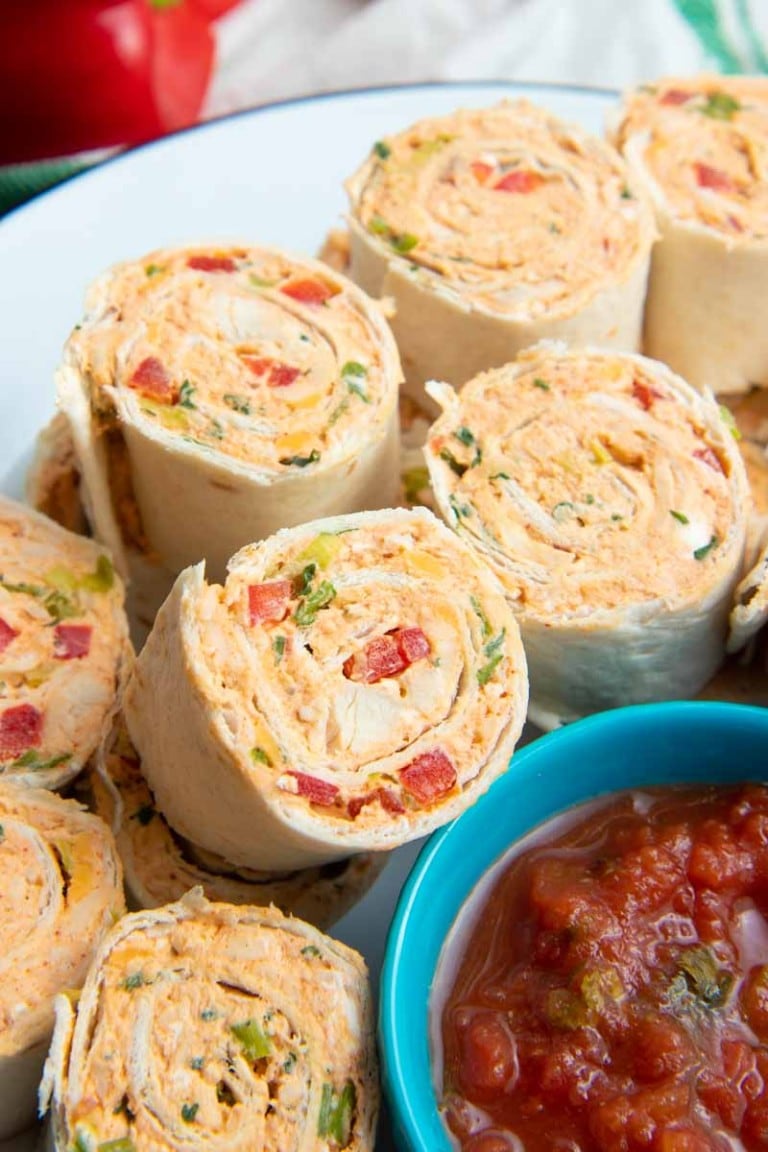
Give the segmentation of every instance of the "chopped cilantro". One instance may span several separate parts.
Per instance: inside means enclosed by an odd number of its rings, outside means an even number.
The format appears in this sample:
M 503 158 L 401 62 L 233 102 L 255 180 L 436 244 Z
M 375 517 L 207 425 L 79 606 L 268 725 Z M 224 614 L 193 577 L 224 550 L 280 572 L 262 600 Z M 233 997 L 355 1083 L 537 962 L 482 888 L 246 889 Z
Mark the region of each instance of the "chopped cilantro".
M 453 473 L 460 478 L 465 474 L 469 467 L 469 465 L 464 464 L 457 460 L 453 454 L 449 449 L 444 447 L 440 450 L 439 455 L 440 459 L 447 463 Z
M 319 949 L 314 945 L 309 944 L 301 949 L 301 954 L 306 956 L 319 957 L 321 953 Z
M 285 466 L 305 467 L 320 460 L 320 452 L 314 448 L 308 456 L 297 455 L 280 458 L 279 463 Z
M 622 199 L 633 199 L 633 195 L 631 191 L 628 186 L 624 185 L 621 190 L 620 195 Z
M 260 763 L 268 766 L 272 766 L 272 762 L 270 758 L 263 748 L 257 746 L 252 748 L 250 753 L 252 760 L 256 763 Z
M 41 771 L 50 770 L 68 761 L 72 758 L 72 753 L 64 753 L 56 755 L 45 760 L 41 759 L 36 751 L 32 749 L 28 749 L 9 765 L 12 768 L 25 768 L 35 771 Z
M 190 1068 L 194 1070 L 199 1071 L 203 1069 L 204 1063 L 204 1059 L 201 1055 L 197 1057 L 193 1057 L 190 1061 Z
M 492 630 L 489 620 L 478 600 L 474 595 L 470 595 L 470 602 L 474 611 L 481 623 L 483 638 L 486 639 L 491 636 Z
M 386 142 L 379 140 L 381 141 L 376 141 L 373 147 L 373 151 L 380 159 L 385 160 L 391 155 L 391 149 Z
M 136 1146 L 130 1136 L 127 1136 L 104 1142 L 99 1143 L 97 1147 L 97 1152 L 136 1152 Z
M 283 1063 L 283 1072 L 290 1073 L 297 1062 L 297 1055 L 293 1052 L 289 1052 L 288 1055 Z
M 216 440 L 222 440 L 224 437 L 224 430 L 219 421 L 214 418 L 213 417 L 207 430 L 207 434 Z
M 730 121 L 736 112 L 741 110 L 741 103 L 736 99 L 723 91 L 714 91 L 707 94 L 706 100 L 703 106 L 698 109 L 701 113 L 713 119 Z
M 690 523 L 689 518 L 682 512 L 674 509 L 670 509 L 670 515 L 676 520 L 680 523 L 686 525 Z
M 186 1123 L 193 1123 L 199 1110 L 199 1103 L 190 1104 L 186 1103 L 182 1105 L 181 1112 L 182 1120 Z
M 24 582 L 14 583 L 7 581 L 0 575 L 0 585 L 10 592 L 17 592 L 36 597 L 42 596 L 45 590 L 42 587 Z
M 251 415 L 251 407 L 249 402 L 245 397 L 235 394 L 228 393 L 223 395 L 223 399 L 225 403 L 229 407 L 236 412 L 245 415 Z
M 718 545 L 719 541 L 717 535 L 712 535 L 708 543 L 694 550 L 693 555 L 697 561 L 701 561 Z
M 533 381 L 533 386 L 541 390 L 547 391 L 551 390 L 550 385 L 547 381 L 540 377 L 535 377 Z
M 194 402 L 192 398 L 196 390 L 187 378 L 182 383 L 180 390 L 178 403 L 180 407 L 191 409 L 196 409 L 197 406 Z
M 278 635 L 273 638 L 272 644 L 272 648 L 275 655 L 275 659 L 276 663 L 280 663 L 284 653 L 286 644 L 286 637 L 283 635 Z
M 146 276 L 150 278 L 155 276 L 159 274 L 163 271 L 162 267 L 153 263 L 151 263 L 145 267 L 145 272 Z
M 213 1008 L 209 1008 L 201 1011 L 200 1015 L 202 1020 L 208 1022 L 217 1018 L 218 1014 L 217 1010 Z
M 148 982 L 142 972 L 138 971 L 124 978 L 120 985 L 124 990 L 133 991 L 143 986 Z
M 734 980 L 732 973 L 722 969 L 718 969 L 715 956 L 707 946 L 696 946 L 682 951 L 678 960 L 678 965 L 689 989 L 696 997 L 699 1002 L 706 1007 L 719 1007 L 724 1004 Z
M 293 618 L 299 626 L 305 627 L 314 623 L 318 611 L 328 606 L 336 596 L 336 590 L 331 582 L 324 580 L 318 585 L 316 589 L 300 601 Z
M 459 502 L 453 493 L 449 497 L 449 503 L 457 519 L 466 518 L 470 517 L 472 514 L 472 509 L 470 505 Z
M 305 565 L 300 573 L 295 576 L 292 582 L 292 595 L 296 597 L 301 597 L 307 595 L 310 590 L 312 582 L 317 570 L 317 563 L 313 561 Z
M 488 683 L 499 664 L 503 658 L 503 644 L 505 636 L 505 629 L 502 629 L 497 635 L 486 643 L 483 650 L 488 660 L 476 673 L 478 683 L 482 686 Z

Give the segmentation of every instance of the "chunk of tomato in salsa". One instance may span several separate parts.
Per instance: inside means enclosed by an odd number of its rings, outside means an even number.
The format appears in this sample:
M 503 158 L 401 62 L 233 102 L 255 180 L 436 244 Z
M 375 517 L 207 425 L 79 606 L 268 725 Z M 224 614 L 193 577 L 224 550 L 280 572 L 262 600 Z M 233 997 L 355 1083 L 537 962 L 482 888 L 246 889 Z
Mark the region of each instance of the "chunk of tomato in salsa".
M 512 850 L 497 882 L 471 911 L 472 931 L 453 944 L 452 983 L 440 1020 L 443 1049 L 445 1115 L 464 1152 L 492 1152 L 504 1148 L 534 1152 L 726 1152 L 740 1146 L 750 1152 L 768 1149 L 768 928 L 768 786 L 746 785 L 736 788 L 655 788 L 578 809 L 539 830 L 527 847 Z

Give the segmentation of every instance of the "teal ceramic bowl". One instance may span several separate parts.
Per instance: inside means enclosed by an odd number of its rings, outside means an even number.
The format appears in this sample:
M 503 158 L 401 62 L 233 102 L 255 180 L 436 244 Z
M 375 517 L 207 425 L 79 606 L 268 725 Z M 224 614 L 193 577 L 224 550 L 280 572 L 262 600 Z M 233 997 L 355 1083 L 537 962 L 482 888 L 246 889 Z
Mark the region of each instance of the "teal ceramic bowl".
M 678 783 L 768 780 L 768 708 L 704 702 L 634 706 L 596 715 L 539 739 L 516 753 L 508 772 L 467 812 L 428 841 L 416 862 L 401 895 L 390 930 L 382 976 L 379 1029 L 384 1085 L 399 1152 L 451 1152 L 451 1143 L 438 1113 L 429 1052 L 428 1021 L 430 989 L 443 942 L 463 903 L 486 871 L 513 842 L 558 812 L 600 794 L 635 787 Z

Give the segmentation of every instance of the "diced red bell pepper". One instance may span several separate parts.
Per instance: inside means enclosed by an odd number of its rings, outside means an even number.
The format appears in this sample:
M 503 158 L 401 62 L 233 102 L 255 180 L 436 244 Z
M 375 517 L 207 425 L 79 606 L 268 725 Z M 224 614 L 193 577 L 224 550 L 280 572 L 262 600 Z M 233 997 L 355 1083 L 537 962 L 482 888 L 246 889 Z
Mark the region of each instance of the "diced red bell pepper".
M 633 396 L 645 410 L 650 410 L 654 399 L 664 399 L 663 394 L 654 388 L 638 380 L 633 380 L 632 392 Z
M 268 375 L 267 384 L 271 387 L 286 387 L 293 383 L 301 374 L 301 369 L 266 357 L 256 357 L 246 353 L 241 353 L 240 358 L 253 374 L 257 376 Z
M 0 655 L 19 634 L 18 630 L 15 629 L 0 617 Z
M 187 261 L 187 265 L 190 269 L 211 272 L 221 272 L 232 273 L 237 271 L 237 263 L 230 257 L 222 257 L 202 255 L 191 256 Z
M 694 458 L 698 459 L 715 471 L 723 473 L 724 471 L 721 461 L 711 447 L 707 446 L 700 449 L 696 449 L 693 453 Z
M 18 756 L 26 750 L 40 745 L 42 736 L 43 714 L 31 704 L 20 704 L 7 709 L 0 715 L 0 760 Z
M 689 100 L 691 95 L 688 91 L 673 88 L 666 91 L 659 101 L 662 105 L 673 106 L 681 105 Z
M 397 629 L 394 633 L 402 655 L 411 664 L 429 655 L 431 650 L 429 640 L 421 628 L 416 627 Z
M 399 772 L 400 780 L 408 792 L 421 804 L 430 804 L 449 792 L 456 785 L 457 775 L 456 770 L 450 759 L 442 749 L 436 748 L 421 754 Z
M 149 398 L 160 402 L 171 403 L 174 399 L 174 389 L 170 379 L 162 363 L 158 358 L 150 356 L 141 361 L 128 382 L 129 386 Z
M 736 192 L 736 185 L 728 174 L 719 169 L 703 163 L 695 163 L 694 168 L 698 185 L 701 187 L 721 192 L 732 193 Z
M 61 660 L 80 659 L 88 656 L 90 650 L 92 627 L 88 625 L 60 624 L 54 628 L 54 658 Z
M 384 810 L 392 814 L 402 814 L 405 810 L 404 806 L 396 792 L 391 789 L 380 787 L 362 796 L 353 798 L 348 802 L 347 809 L 351 818 L 356 818 L 364 806 L 378 801 Z
M 268 381 L 269 387 L 285 387 L 290 385 L 299 377 L 301 373 L 300 369 L 287 364 L 280 363 L 275 363 L 271 368 Z
M 282 579 L 248 587 L 248 603 L 249 621 L 251 625 L 267 622 L 280 622 L 286 615 L 291 594 L 291 580 Z
M 396 676 L 404 671 L 417 660 L 427 656 L 430 651 L 429 641 L 421 629 L 416 627 L 396 629 L 372 640 L 363 649 L 347 659 L 343 667 L 344 674 L 351 680 L 368 683 L 375 683 L 384 678 Z
M 482 185 L 486 184 L 494 169 L 492 165 L 481 161 L 475 161 L 470 164 L 470 169 L 478 183 Z
M 296 780 L 298 795 L 304 797 L 314 804 L 327 807 L 333 806 L 339 791 L 338 787 L 328 782 L 313 776 L 297 771 L 291 771 L 287 773 Z
M 526 170 L 514 169 L 503 176 L 494 186 L 495 190 L 512 193 L 527 194 L 539 187 L 544 181 L 542 176 L 537 172 Z
M 282 287 L 279 291 L 298 302 L 309 305 L 323 305 L 341 290 L 324 281 L 308 278 L 290 282 Z

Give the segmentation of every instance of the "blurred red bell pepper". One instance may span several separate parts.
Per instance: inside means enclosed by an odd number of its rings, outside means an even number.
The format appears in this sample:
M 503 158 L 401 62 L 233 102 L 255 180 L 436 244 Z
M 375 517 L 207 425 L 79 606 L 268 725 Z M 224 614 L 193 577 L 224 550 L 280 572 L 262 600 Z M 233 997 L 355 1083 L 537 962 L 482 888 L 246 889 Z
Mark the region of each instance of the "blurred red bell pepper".
M 51 158 L 104 147 L 137 143 L 197 121 L 214 64 L 215 44 L 211 24 L 238 0 L 13 0 L 0 6 L 0 164 Z

